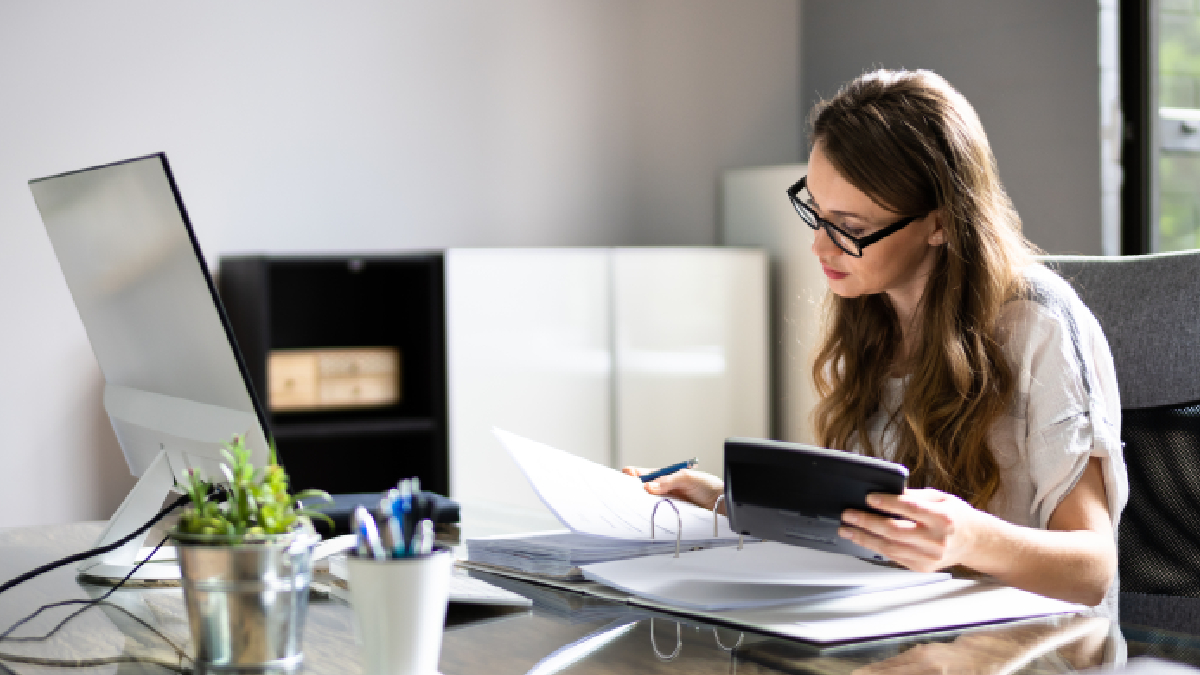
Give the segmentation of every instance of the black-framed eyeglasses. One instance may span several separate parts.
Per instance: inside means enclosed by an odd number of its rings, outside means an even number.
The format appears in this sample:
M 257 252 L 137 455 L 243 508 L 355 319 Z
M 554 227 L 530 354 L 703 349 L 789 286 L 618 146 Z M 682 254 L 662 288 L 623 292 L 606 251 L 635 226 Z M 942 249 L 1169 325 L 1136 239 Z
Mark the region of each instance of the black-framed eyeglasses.
M 861 257 L 864 248 L 900 230 L 922 216 L 914 216 L 902 219 L 878 231 L 863 237 L 856 237 L 846 232 L 839 226 L 820 217 L 809 203 L 811 194 L 808 201 L 800 197 L 800 193 L 806 190 L 806 175 L 788 189 L 787 194 L 800 217 L 814 230 L 824 229 L 830 238 L 841 250 L 854 257 Z

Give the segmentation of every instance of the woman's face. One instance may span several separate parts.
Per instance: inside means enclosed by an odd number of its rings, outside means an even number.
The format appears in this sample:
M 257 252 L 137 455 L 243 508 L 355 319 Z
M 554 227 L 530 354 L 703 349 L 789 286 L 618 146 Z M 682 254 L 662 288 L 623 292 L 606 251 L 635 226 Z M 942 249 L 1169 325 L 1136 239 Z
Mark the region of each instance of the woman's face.
M 842 297 L 855 297 L 888 292 L 897 310 L 904 313 L 915 308 L 936 259 L 937 248 L 944 243 L 944 234 L 940 226 L 938 215 L 934 212 L 879 240 L 863 249 L 861 258 L 854 257 L 841 250 L 822 229 L 814 233 L 812 252 L 818 257 L 832 292 Z M 903 215 L 887 210 L 842 177 L 825 158 L 820 143 L 816 143 L 811 151 L 807 185 L 818 214 L 856 237 L 866 236 L 901 219 Z

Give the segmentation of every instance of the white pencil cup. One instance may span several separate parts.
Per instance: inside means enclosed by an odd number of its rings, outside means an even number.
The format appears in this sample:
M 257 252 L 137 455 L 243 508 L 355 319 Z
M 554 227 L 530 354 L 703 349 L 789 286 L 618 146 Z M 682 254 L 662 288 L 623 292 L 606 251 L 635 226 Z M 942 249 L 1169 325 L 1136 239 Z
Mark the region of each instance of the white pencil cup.
M 378 560 L 348 555 L 348 579 L 355 616 L 365 675 L 437 675 L 453 560 L 450 551 L 436 551 L 432 554 L 416 557 Z

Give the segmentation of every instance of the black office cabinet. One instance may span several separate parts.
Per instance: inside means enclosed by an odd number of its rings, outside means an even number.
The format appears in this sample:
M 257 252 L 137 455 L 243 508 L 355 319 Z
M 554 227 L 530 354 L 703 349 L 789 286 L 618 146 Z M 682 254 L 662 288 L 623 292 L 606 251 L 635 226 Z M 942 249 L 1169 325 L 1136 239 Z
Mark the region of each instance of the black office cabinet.
M 448 484 L 443 258 L 440 253 L 385 256 L 351 257 L 222 257 L 218 287 L 239 345 L 246 360 L 255 389 L 269 412 L 270 434 L 276 441 L 279 455 L 296 489 L 319 488 L 332 493 L 377 492 L 394 486 L 401 477 L 419 476 L 423 487 L 446 495 Z M 272 410 L 267 364 L 272 351 L 353 347 L 393 347 L 400 353 L 400 400 L 372 407 L 294 411 Z

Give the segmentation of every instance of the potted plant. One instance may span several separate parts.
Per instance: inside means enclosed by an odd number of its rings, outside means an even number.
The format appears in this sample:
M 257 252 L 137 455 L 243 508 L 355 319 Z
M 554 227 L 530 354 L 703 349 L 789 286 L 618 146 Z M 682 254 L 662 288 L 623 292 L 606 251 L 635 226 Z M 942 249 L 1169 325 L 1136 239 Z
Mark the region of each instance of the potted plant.
M 171 534 L 180 565 L 183 590 L 199 668 L 207 672 L 291 671 L 302 662 L 301 639 L 312 572 L 312 549 L 319 540 L 310 518 L 328 516 L 299 507 L 300 500 L 330 497 L 322 491 L 310 490 L 294 495 L 289 492 L 287 475 L 277 461 L 273 443 L 267 467 L 254 468 L 244 438 L 236 436 L 222 450 L 227 462 L 220 466 L 227 484 L 218 490 L 194 469 L 188 472 L 189 482 L 184 488 L 191 500 Z

